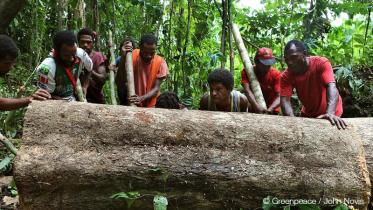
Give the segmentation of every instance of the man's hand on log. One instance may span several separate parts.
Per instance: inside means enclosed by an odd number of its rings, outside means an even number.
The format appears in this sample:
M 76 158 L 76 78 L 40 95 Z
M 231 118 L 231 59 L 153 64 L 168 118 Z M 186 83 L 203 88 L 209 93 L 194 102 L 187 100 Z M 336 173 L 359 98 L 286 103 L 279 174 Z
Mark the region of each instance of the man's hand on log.
M 261 114 L 267 113 L 269 111 L 263 107 L 262 106 L 258 104 L 258 106 L 254 108 L 256 113 Z
M 129 102 L 134 104 L 137 105 L 141 105 L 142 102 L 145 101 L 145 97 L 141 96 L 134 95 L 129 97 Z
M 341 118 L 335 115 L 329 114 L 323 114 L 325 115 L 321 115 L 316 118 L 321 119 L 326 119 L 330 121 L 333 126 L 336 125 L 338 129 L 345 129 L 347 126 L 346 122 Z
M 124 58 L 128 52 L 132 52 L 133 50 L 132 42 L 128 41 L 124 43 L 121 49 L 121 54 L 122 58 Z
M 275 109 L 274 109 L 270 107 L 270 108 L 267 109 L 265 113 L 268 114 L 273 115 L 271 114 L 275 114 Z
M 35 100 L 44 101 L 52 98 L 51 94 L 47 91 L 43 89 L 38 89 L 36 92 L 31 95 L 30 100 L 31 103 L 31 100 Z

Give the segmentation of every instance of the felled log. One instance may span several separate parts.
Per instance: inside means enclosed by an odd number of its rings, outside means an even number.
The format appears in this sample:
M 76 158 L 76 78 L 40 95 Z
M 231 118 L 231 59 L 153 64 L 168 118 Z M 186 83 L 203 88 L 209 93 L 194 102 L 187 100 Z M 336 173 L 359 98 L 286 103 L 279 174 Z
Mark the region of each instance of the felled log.
M 368 171 L 369 169 L 370 180 L 373 181 L 373 122 L 372 118 L 348 118 L 346 119 L 345 119 L 348 124 L 353 126 L 356 128 L 356 132 L 360 135 L 366 152 L 366 160 Z
M 271 196 L 284 199 L 298 198 L 303 199 L 349 199 L 361 202 L 354 206 L 364 210 L 369 200 L 371 187 L 366 164 L 362 140 L 355 130 L 355 126 L 351 126 L 346 130 L 339 130 L 332 126 L 325 120 L 273 116 L 239 113 L 229 113 L 152 109 L 49 101 L 51 102 L 33 102 L 25 116 L 23 142 L 15 162 L 14 176 L 19 192 L 21 209 L 123 209 L 123 205 L 109 198 L 112 194 L 120 192 L 137 191 L 144 196 L 134 203 L 133 209 L 151 209 L 153 196 L 157 194 L 165 195 L 169 200 L 169 209 L 231 209 L 260 207 L 264 197 Z

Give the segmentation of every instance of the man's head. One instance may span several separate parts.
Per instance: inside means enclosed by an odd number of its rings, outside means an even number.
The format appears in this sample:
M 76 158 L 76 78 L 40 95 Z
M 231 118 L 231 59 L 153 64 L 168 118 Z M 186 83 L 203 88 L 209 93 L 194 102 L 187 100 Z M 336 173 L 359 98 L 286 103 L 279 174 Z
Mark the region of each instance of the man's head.
M 256 67 L 256 69 L 258 73 L 263 75 L 267 73 L 270 69 L 273 64 L 275 64 L 276 61 L 274 56 L 272 50 L 268 48 L 261 48 L 257 50 L 254 60 Z
M 59 31 L 54 37 L 53 41 L 54 47 L 53 45 L 56 54 L 55 56 L 61 61 L 63 65 L 67 66 L 71 66 L 74 63 L 76 55 L 77 48 L 76 44 L 77 42 L 76 37 L 73 32 L 69 31 Z
M 178 97 L 175 93 L 167 91 L 160 94 L 160 95 L 157 99 L 157 101 L 155 107 L 158 108 L 175 109 L 180 109 L 183 107 Z
M 208 81 L 210 89 L 210 95 L 215 104 L 219 104 L 223 103 L 229 98 L 230 94 L 233 89 L 234 85 L 234 82 L 233 77 L 229 71 L 225 69 L 216 69 L 208 75 Z
M 147 62 L 150 62 L 154 56 L 156 52 L 157 44 L 157 37 L 151 34 L 146 34 L 142 36 L 140 42 L 140 54 L 142 59 Z
M 308 55 L 306 47 L 303 42 L 296 40 L 292 40 L 287 43 L 284 50 L 284 58 L 287 65 L 289 71 L 295 74 L 301 74 L 305 73 L 308 67 L 307 61 L 307 57 Z
M 92 52 L 93 48 L 93 46 L 95 38 L 95 34 L 92 30 L 88 28 L 83 28 L 85 29 L 82 29 L 78 32 L 77 37 L 79 45 L 79 47 L 83 49 L 89 54 Z
M 16 62 L 16 58 L 18 57 L 18 49 L 16 45 L 13 40 L 9 37 L 5 35 L 0 35 L 0 76 L 1 76 L 9 72 Z

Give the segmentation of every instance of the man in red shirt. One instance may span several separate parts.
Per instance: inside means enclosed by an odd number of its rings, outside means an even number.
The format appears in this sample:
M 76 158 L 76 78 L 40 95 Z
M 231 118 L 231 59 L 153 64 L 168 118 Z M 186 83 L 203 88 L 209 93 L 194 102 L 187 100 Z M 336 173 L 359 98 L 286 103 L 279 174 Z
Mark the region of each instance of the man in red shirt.
M 79 31 L 77 35 L 78 42 L 80 48 L 84 49 L 91 59 L 93 63 L 93 68 L 91 73 L 91 77 L 89 80 L 89 85 L 87 89 L 86 97 L 88 102 L 93 103 L 104 104 L 105 102 L 103 92 L 103 88 L 105 81 L 107 77 L 105 63 L 106 58 L 102 53 L 94 50 L 93 47 L 95 41 L 96 35 L 91 29 L 85 28 Z
M 336 87 L 334 75 L 332 67 L 327 58 L 316 56 L 308 56 L 305 45 L 301 42 L 296 40 L 292 40 L 285 45 L 284 55 L 285 61 L 288 67 L 286 71 L 282 74 L 281 81 L 281 105 L 284 115 L 290 116 L 294 116 L 290 100 L 294 87 L 302 104 L 301 115 L 303 117 L 327 119 L 331 122 L 331 124 L 344 129 L 347 125 L 340 117 L 343 111 L 342 104 L 342 100 Z
M 267 48 L 260 48 L 257 52 L 254 59 L 255 64 L 254 69 L 255 74 L 261 87 L 262 92 L 268 108 L 266 109 L 259 104 L 256 100 L 250 88 L 248 77 L 245 69 L 242 70 L 241 75 L 241 83 L 244 88 L 244 92 L 248 99 L 251 105 L 256 113 L 267 113 L 278 114 L 280 110 L 280 83 L 281 73 L 276 69 L 271 66 L 276 62 L 271 49 Z

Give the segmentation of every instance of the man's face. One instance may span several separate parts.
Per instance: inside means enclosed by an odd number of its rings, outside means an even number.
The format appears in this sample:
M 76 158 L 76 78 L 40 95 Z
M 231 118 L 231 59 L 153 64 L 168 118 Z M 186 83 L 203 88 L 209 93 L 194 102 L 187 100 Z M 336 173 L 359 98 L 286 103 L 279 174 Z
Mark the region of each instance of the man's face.
M 284 57 L 286 63 L 289 71 L 295 74 L 301 74 L 305 73 L 308 67 L 307 66 L 306 52 L 299 52 L 296 47 L 295 45 L 292 45 L 288 51 L 286 53 Z
M 210 85 L 209 83 L 210 89 L 210 94 L 211 98 L 214 102 L 216 104 L 223 104 L 229 99 L 230 93 L 231 91 L 226 88 L 223 84 L 219 83 L 211 83 Z
M 72 66 L 75 60 L 76 55 L 77 47 L 76 45 L 71 46 L 64 44 L 63 44 L 59 53 L 59 58 L 65 66 Z
M 92 36 L 86 35 L 82 35 L 81 37 L 80 35 L 79 42 L 79 47 L 83 49 L 89 54 L 92 52 L 93 46 L 93 40 Z
M 12 68 L 15 64 L 16 62 L 16 58 L 12 58 L 14 59 L 7 57 L 9 58 L 1 59 L 0 62 L 0 76 L 2 76 L 8 73 Z
M 145 43 L 141 46 L 140 47 L 140 55 L 143 60 L 147 62 L 150 62 L 154 56 L 156 52 L 156 44 L 149 44 Z
M 257 73 L 261 74 L 259 75 L 264 75 L 270 70 L 271 66 L 269 65 L 265 65 L 262 63 L 257 59 L 255 60 L 255 64 L 256 66 L 255 67 L 257 71 Z

